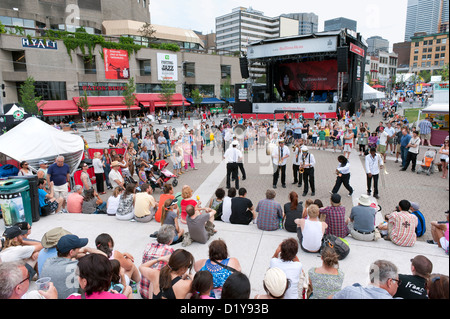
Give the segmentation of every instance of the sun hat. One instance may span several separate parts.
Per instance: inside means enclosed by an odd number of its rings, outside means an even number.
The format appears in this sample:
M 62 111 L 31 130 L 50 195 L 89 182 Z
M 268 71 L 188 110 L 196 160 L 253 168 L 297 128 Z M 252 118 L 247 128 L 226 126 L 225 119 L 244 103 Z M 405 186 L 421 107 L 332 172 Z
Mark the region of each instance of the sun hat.
M 370 206 L 371 204 L 370 197 L 367 195 L 363 194 L 359 197 L 358 202 L 359 204 L 363 206 Z
M 44 248 L 51 248 L 56 247 L 60 238 L 66 235 L 72 234 L 70 232 L 66 230 L 61 227 L 57 227 L 45 233 L 41 240 L 41 243 Z
M 272 268 L 268 269 L 266 273 L 264 278 L 264 282 L 265 286 L 269 292 L 273 297 L 280 297 L 285 293 L 286 289 L 287 278 L 285 273 L 284 272 L 284 271 L 279 268 L 275 267 L 276 268 Z

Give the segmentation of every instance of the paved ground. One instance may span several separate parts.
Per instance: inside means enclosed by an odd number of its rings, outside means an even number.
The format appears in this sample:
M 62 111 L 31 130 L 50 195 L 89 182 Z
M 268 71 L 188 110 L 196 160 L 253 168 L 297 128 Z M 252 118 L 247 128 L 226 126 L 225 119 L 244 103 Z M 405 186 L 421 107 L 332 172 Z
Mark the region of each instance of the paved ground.
M 45 232 L 54 227 L 61 226 L 81 237 L 89 237 L 89 245 L 93 246 L 96 236 L 104 232 L 108 233 L 113 237 L 116 244 L 115 249 L 129 252 L 134 256 L 136 265 L 141 263 L 142 253 L 147 244 L 155 240 L 148 236 L 159 228 L 159 224 L 154 221 L 147 224 L 119 221 L 114 218 L 103 215 L 82 215 L 60 214 L 43 218 L 33 225 L 31 237 L 39 240 Z M 445 220 L 444 212 L 449 209 L 448 180 L 441 179 L 438 173 L 429 176 L 416 174 L 411 172 L 400 172 L 394 158 L 389 157 L 386 165 L 388 173 L 380 183 L 380 198 L 377 203 L 384 209 L 377 219 L 381 220 L 383 215 L 392 211 L 401 199 L 407 199 L 419 203 L 428 225 L 433 220 Z M 368 266 L 377 259 L 386 259 L 394 262 L 402 273 L 410 273 L 410 259 L 419 254 L 425 255 L 434 263 L 434 272 L 448 275 L 449 269 L 448 256 L 435 245 L 430 245 L 424 242 L 432 237 L 428 228 L 426 233 L 412 248 L 402 248 L 383 240 L 375 242 L 364 242 L 356 241 L 349 237 L 351 252 L 347 258 L 340 262 L 340 267 L 345 274 L 344 286 L 358 282 L 364 285 L 368 283 Z M 252 287 L 252 297 L 256 294 L 263 293 L 262 281 L 272 256 L 280 242 L 285 239 L 297 235 L 281 230 L 271 232 L 261 231 L 253 224 L 248 226 L 232 225 L 216 221 L 217 234 L 213 238 L 223 238 L 228 245 L 230 256 L 236 257 L 240 261 L 243 271 L 250 279 Z M 190 185 L 203 203 L 207 203 L 218 187 L 225 187 L 225 167 L 221 159 L 221 154 L 207 149 L 203 156 L 203 160 L 198 159 L 196 165 L 199 169 L 182 175 L 175 192 L 181 191 L 181 187 L 186 184 Z M 264 150 L 246 154 L 245 167 L 247 174 L 247 180 L 241 181 L 240 186 L 247 189 L 249 198 L 253 201 L 254 205 L 265 196 L 265 191 L 272 186 L 271 168 Z M 310 150 L 316 156 L 316 194 L 313 199 L 320 199 L 326 206 L 329 202 L 329 192 L 334 184 L 338 153 L 328 150 Z M 353 197 L 348 197 L 343 186 L 340 191 L 348 216 L 352 206 L 356 204 L 358 196 L 366 192 L 366 183 L 362 159 L 355 150 L 350 159 L 352 167 L 352 176 L 351 183 L 355 190 Z M 295 189 L 300 195 L 303 191 L 293 184 L 292 171 L 289 164 L 287 171 L 287 189 L 278 186 L 276 200 L 282 204 L 288 202 L 288 193 Z M 298 256 L 306 271 L 312 266 L 320 266 L 321 260 L 317 254 L 309 254 L 299 251 Z M 184 248 L 193 254 L 196 259 L 207 258 L 208 244 L 204 245 L 195 243 Z M 91 147 L 105 147 L 107 138 L 112 131 L 102 131 L 102 144 L 95 144 L 94 132 L 82 132 Z M 369 122 L 370 128 L 375 128 L 381 118 L 380 114 L 372 118 L 368 116 L 361 120 Z M 181 122 L 177 120 L 170 124 L 177 128 L 181 126 Z M 154 197 L 158 200 L 161 191 L 156 191 Z M 129 137 L 129 127 L 124 134 Z M 180 243 L 173 248 L 182 248 Z M 108 199 L 109 193 L 102 197 Z M 192 120 L 187 122 L 192 126 Z M 162 128 L 163 124 L 155 127 Z

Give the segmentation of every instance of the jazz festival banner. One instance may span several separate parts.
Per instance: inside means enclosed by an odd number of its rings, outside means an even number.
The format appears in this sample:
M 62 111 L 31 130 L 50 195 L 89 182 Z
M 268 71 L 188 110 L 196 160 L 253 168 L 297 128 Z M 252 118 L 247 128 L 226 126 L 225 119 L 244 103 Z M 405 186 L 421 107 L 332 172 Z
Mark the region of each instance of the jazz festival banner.
M 103 48 L 105 67 L 105 78 L 114 80 L 121 79 L 129 79 L 130 75 L 129 68 L 129 63 L 128 52 L 124 50 L 104 49 Z

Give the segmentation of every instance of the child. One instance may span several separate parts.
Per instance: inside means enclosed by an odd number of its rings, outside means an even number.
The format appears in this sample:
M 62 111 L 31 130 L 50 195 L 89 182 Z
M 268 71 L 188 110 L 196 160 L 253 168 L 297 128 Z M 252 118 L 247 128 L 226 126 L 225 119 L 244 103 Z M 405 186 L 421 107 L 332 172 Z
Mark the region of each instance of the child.
M 131 286 L 126 285 L 126 281 L 125 277 L 124 268 L 121 267 L 119 261 L 115 259 L 110 260 L 113 272 L 111 279 L 111 285 L 109 291 L 113 290 L 121 294 L 125 295 L 129 299 L 133 299 L 132 290 Z
M 183 237 L 184 231 L 183 229 L 179 227 L 178 220 L 178 201 L 175 199 L 168 199 L 164 202 L 164 206 L 162 207 L 161 220 L 161 225 L 166 225 L 164 224 L 172 225 L 174 226 L 176 230 L 176 234 L 173 240 L 173 244 L 175 244 L 181 241 L 182 241 Z
M 369 136 L 368 141 L 368 149 L 375 148 L 376 150 L 378 142 L 378 137 L 376 132 L 372 132 L 371 136 Z
M 147 176 L 145 170 L 146 165 L 145 164 L 141 164 L 139 168 L 138 176 L 139 178 L 139 186 L 143 186 L 141 185 L 148 183 Z
M 192 294 L 190 299 L 216 299 L 212 297 L 210 297 L 210 292 L 213 288 L 213 277 L 211 273 L 208 271 L 204 270 L 196 273 L 192 282 L 191 289 L 191 294 Z
M 320 130 L 318 134 L 319 138 L 318 149 L 320 149 L 321 145 L 324 151 L 325 149 L 325 141 L 326 133 L 324 129 L 321 125 Z
M 153 165 L 153 167 L 149 172 L 148 180 L 150 181 L 153 189 L 157 186 L 160 188 L 161 188 L 164 186 L 164 182 L 160 176 L 159 174 L 160 174 L 157 166 L 155 165 Z
M 318 134 L 319 130 L 318 132 L 317 126 L 313 126 L 315 127 L 312 130 L 312 146 L 315 147 L 317 146 Z

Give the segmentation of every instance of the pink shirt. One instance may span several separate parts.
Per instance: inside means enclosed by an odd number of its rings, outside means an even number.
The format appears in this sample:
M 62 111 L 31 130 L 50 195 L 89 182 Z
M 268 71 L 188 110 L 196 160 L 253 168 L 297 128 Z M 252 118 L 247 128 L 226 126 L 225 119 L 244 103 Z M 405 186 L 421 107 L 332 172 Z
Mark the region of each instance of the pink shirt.
M 82 210 L 83 196 L 76 192 L 69 194 L 67 200 L 67 211 L 70 213 L 82 213 Z
M 91 295 L 86 295 L 86 299 L 127 299 L 127 297 L 126 296 L 122 294 L 118 294 L 105 291 L 101 292 L 95 292 Z M 81 295 L 77 295 L 79 294 L 75 295 L 72 295 L 67 298 L 68 299 L 81 299 Z

